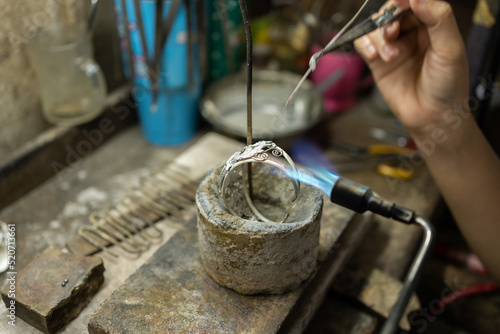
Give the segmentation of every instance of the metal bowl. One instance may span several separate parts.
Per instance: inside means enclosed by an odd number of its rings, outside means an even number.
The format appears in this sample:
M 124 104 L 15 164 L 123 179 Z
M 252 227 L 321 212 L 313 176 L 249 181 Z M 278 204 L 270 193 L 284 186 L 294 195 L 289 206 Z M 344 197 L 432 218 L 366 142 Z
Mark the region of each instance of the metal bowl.
M 323 114 L 320 94 L 314 90 L 312 84 L 307 79 L 286 108 L 285 103 L 300 79 L 298 75 L 287 72 L 259 70 L 253 72 L 252 100 L 253 138 L 257 139 L 276 140 L 294 137 L 305 132 L 319 121 Z M 201 116 L 222 133 L 240 138 L 246 138 L 247 130 L 247 96 L 246 73 L 239 73 L 224 78 L 210 85 L 206 91 L 201 101 Z

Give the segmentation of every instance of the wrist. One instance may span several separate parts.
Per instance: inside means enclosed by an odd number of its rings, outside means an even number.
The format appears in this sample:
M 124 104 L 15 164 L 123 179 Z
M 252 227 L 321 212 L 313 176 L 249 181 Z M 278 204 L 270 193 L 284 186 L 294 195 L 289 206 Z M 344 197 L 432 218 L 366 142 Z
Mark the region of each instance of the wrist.
M 440 142 L 442 136 L 447 135 L 455 136 L 465 129 L 461 128 L 471 121 L 475 122 L 468 105 L 468 101 L 464 101 L 463 103 L 454 103 L 453 105 L 443 106 L 439 106 L 425 110 L 420 113 L 420 122 L 416 122 L 411 126 L 407 127 L 410 134 L 415 141 L 432 140 L 436 142 Z
M 479 131 L 476 122 L 468 108 L 464 109 L 456 107 L 443 112 L 438 120 L 420 126 L 409 130 L 410 134 L 420 151 L 427 157 L 437 151 L 445 157 L 449 154 L 456 154 L 461 147 L 467 146 L 468 140 Z

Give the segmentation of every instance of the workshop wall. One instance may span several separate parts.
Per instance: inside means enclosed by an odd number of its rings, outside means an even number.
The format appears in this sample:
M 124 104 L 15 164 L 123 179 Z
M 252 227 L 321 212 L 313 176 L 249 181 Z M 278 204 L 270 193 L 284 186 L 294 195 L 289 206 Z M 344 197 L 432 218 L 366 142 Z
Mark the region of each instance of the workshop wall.
M 4 161 L 6 155 L 41 132 L 49 126 L 41 116 L 38 90 L 33 72 L 24 53 L 23 46 L 33 34 L 37 26 L 42 26 L 48 23 L 50 18 L 50 8 L 46 1 L 14 1 L 0 0 L 0 7 L 0 144 L 0 162 Z
M 0 0 L 0 165 L 7 160 L 9 154 L 50 127 L 48 123 L 42 118 L 39 92 L 34 73 L 30 66 L 25 50 L 25 45 L 35 34 L 38 29 L 42 28 L 56 19 L 56 6 L 64 8 L 58 12 L 57 19 L 70 23 L 75 20 L 78 15 L 86 15 L 90 1 L 87 1 L 87 7 L 77 9 L 76 0 L 58 0 L 16 1 Z M 113 1 L 100 1 L 94 27 L 94 50 L 96 54 L 96 61 L 101 65 L 110 91 L 125 81 L 122 72 L 118 41 L 114 20 Z

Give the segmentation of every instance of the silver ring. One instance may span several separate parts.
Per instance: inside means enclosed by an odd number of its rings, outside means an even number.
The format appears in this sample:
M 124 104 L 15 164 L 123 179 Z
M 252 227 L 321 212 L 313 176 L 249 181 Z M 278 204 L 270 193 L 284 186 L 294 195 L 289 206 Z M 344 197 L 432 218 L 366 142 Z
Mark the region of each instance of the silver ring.
M 294 188 L 295 193 L 292 202 L 296 200 L 300 191 L 300 183 L 298 180 L 298 171 L 293 161 L 286 152 L 271 141 L 261 141 L 251 145 L 245 146 L 242 150 L 233 154 L 228 160 L 222 169 L 219 178 L 219 193 L 224 201 L 227 210 L 232 214 L 241 217 L 250 217 L 254 215 L 265 222 L 272 223 L 277 223 L 265 217 L 258 209 L 253 202 L 249 193 L 248 187 L 245 183 L 242 169 L 237 169 L 238 166 L 254 162 L 268 164 L 282 170 L 285 174 L 289 176 Z M 281 161 L 277 159 L 282 158 L 291 166 L 288 167 Z M 288 212 L 286 215 L 280 223 L 284 222 L 288 216 Z

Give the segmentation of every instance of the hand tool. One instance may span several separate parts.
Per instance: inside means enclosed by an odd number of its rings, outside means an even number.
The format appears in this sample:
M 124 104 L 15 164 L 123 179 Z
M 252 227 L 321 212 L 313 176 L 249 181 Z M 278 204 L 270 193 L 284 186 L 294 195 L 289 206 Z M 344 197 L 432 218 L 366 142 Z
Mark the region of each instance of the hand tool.
M 335 169 L 337 173 L 341 173 L 354 171 L 363 170 L 371 168 L 376 168 L 377 173 L 388 177 L 397 179 L 408 180 L 412 178 L 414 173 L 410 170 L 406 168 L 402 167 L 398 167 L 396 164 L 401 162 L 400 158 L 392 158 L 379 158 L 374 160 L 346 162 L 342 163 L 334 164 Z
M 359 159 L 368 158 L 374 156 L 385 156 L 402 155 L 406 156 L 414 152 L 412 149 L 395 145 L 385 144 L 372 144 L 365 147 L 360 147 L 354 146 L 347 144 L 338 142 L 334 142 L 330 144 L 331 148 L 338 150 L 351 156 Z
M 297 143 L 295 147 L 296 151 L 294 155 L 298 157 L 297 161 L 307 168 L 308 172 L 298 171 L 299 181 L 317 188 L 326 194 L 332 202 L 359 213 L 363 213 L 367 211 L 408 224 L 418 224 L 424 229 L 424 236 L 420 247 L 411 265 L 404 282 L 403 287 L 396 302 L 391 311 L 387 320 L 384 324 L 381 333 L 386 334 L 393 334 L 397 330 L 399 321 L 405 309 L 411 295 L 424 268 L 424 265 L 432 250 L 434 235 L 433 227 L 428 221 L 411 210 L 379 197 L 368 187 L 338 176 L 329 171 L 333 170 L 330 162 L 326 159 L 317 146 L 305 141 Z M 290 177 L 294 173 L 288 173 Z
M 395 144 L 401 147 L 406 147 L 412 149 L 416 149 L 416 146 L 413 140 L 409 136 L 408 134 L 401 134 L 395 131 L 391 131 L 382 128 L 372 127 L 369 131 L 371 137 L 375 139 L 389 143 Z
M 418 153 L 411 149 L 394 145 L 378 144 L 365 147 L 358 147 L 340 143 L 332 143 L 331 147 L 346 154 L 353 158 L 347 161 L 333 161 L 333 169 L 338 173 L 359 170 L 376 167 L 378 173 L 393 178 L 407 180 L 413 178 L 413 171 L 406 168 L 401 167 L 401 163 L 412 154 L 412 159 L 416 159 L 420 157 Z
M 391 4 L 385 8 L 383 12 L 377 16 L 373 17 L 369 17 L 365 19 L 360 23 L 348 30 L 352 23 L 362 11 L 368 2 L 367 0 L 360 9 L 347 25 L 336 35 L 332 39 L 323 49 L 312 55 L 309 62 L 309 67 L 308 69 L 290 96 L 286 103 L 287 106 L 303 82 L 311 72 L 315 70 L 317 62 L 322 56 L 353 43 L 357 39 L 398 19 L 405 14 L 411 11 L 409 8 L 404 8 L 399 6 L 395 3 Z

